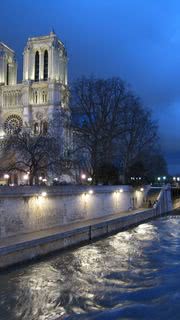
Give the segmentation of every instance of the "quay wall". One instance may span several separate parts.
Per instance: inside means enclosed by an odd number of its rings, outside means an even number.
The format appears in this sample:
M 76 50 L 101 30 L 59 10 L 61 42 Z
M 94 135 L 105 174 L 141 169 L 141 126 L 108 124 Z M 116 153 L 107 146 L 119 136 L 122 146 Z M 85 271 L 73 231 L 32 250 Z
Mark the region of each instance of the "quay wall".
M 163 188 L 160 193 L 156 204 L 151 209 L 139 209 L 120 213 L 120 210 L 126 210 L 130 204 L 131 208 L 132 202 L 140 205 L 140 198 L 135 201 L 134 198 L 138 195 L 127 187 L 124 187 L 124 192 L 119 193 L 115 187 L 109 189 L 104 187 L 100 190 L 94 189 L 94 195 L 89 195 L 91 204 L 86 204 L 88 200 L 80 199 L 88 195 L 82 194 L 82 188 L 75 196 L 74 192 L 67 195 L 67 191 L 61 191 L 61 196 L 54 194 L 46 198 L 41 199 L 42 203 L 45 200 L 43 207 L 44 212 L 48 215 L 52 201 L 56 203 L 57 214 L 61 216 L 64 212 L 62 204 L 58 210 L 59 198 L 63 203 L 67 203 L 66 197 L 69 197 L 69 202 L 71 210 L 77 210 L 76 200 L 84 203 L 82 207 L 87 209 L 79 213 L 86 212 L 86 217 L 97 217 L 94 219 L 86 220 L 81 218 L 80 222 L 74 222 L 74 224 L 69 224 L 70 228 L 67 228 L 68 224 L 64 230 L 52 232 L 50 228 L 49 234 L 46 230 L 42 233 L 40 232 L 34 237 L 30 237 L 28 233 L 21 236 L 0 239 L 0 269 L 38 257 L 45 255 L 58 250 L 63 250 L 75 246 L 84 244 L 96 239 L 110 235 L 116 232 L 122 231 L 159 216 L 172 210 L 171 191 L 167 188 Z M 36 227 L 30 223 L 29 218 L 34 219 L 33 215 L 35 215 L 35 220 L 38 224 L 38 228 L 48 224 L 54 224 L 57 218 L 52 218 L 52 221 L 44 219 L 38 220 L 36 216 L 38 211 L 29 209 L 36 207 L 31 203 L 33 195 L 27 192 L 26 195 L 28 201 L 24 199 L 24 194 L 21 194 L 22 198 L 21 200 L 14 194 L 10 200 L 7 199 L 1 195 L 4 202 L 4 208 L 10 209 L 11 201 L 15 201 L 12 212 L 7 213 L 11 216 L 19 217 L 23 223 L 23 228 L 19 231 L 30 230 Z M 69 219 L 72 221 L 71 211 L 66 211 L 66 216 L 65 224 Z M 25 219 L 22 218 L 21 214 L 22 207 L 24 210 Z M 143 204 L 143 193 L 139 194 Z M 30 203 L 27 210 L 26 202 Z M 7 214 L 1 210 L 1 215 Z M 35 196 L 39 196 L 39 189 Z M 9 234 L 8 228 L 5 234 Z M 124 196 L 119 198 L 119 194 Z M 16 228 L 10 231 L 14 232 Z M 114 215 L 118 210 L 118 214 Z M 61 221 L 57 219 L 58 223 Z
M 45 188 L 31 187 L 25 187 L 7 188 L 9 187 L 0 188 L 0 239 L 6 238 L 12 236 L 43 230 L 50 228 L 66 225 L 76 222 L 99 218 L 117 214 L 121 212 L 137 209 L 143 205 L 144 193 L 139 190 L 135 191 L 130 186 L 101 186 L 97 187 L 79 186 L 53 187 L 43 187 Z M 47 192 L 46 197 L 42 196 L 42 192 Z M 93 194 L 89 194 L 89 191 L 93 191 Z

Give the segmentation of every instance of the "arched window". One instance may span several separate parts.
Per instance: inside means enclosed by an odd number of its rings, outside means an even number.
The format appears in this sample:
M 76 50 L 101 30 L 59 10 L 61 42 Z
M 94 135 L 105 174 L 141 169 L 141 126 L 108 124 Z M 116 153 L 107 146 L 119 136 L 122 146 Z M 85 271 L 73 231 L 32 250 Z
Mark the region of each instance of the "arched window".
M 36 90 L 34 93 L 34 103 L 37 104 L 38 102 L 38 92 Z
M 6 84 L 9 85 L 9 64 L 7 62 L 7 69 L 6 80 Z
M 45 121 L 44 120 L 43 127 L 43 135 L 46 135 L 48 132 L 48 123 Z
M 48 79 L 48 52 L 49 51 L 45 50 L 44 55 L 44 80 L 47 81 Z
M 35 81 L 39 81 L 39 52 L 37 51 L 35 55 Z
M 40 124 L 36 123 L 34 125 L 34 134 L 38 134 L 39 130 L 39 125 Z

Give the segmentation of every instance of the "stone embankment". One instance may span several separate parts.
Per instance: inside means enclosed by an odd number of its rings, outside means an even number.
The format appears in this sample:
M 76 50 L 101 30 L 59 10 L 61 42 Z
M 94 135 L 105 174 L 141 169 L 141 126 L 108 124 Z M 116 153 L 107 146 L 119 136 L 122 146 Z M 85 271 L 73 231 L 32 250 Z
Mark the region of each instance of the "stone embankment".
M 48 188 L 33 188 L 28 187 L 0 190 L 0 268 L 8 266 L 50 253 L 51 252 L 71 247 L 77 245 L 126 229 L 172 210 L 171 194 L 168 187 L 161 190 L 156 203 L 153 208 L 143 208 L 146 203 L 147 190 L 133 190 L 130 186 L 96 187 L 79 187 Z

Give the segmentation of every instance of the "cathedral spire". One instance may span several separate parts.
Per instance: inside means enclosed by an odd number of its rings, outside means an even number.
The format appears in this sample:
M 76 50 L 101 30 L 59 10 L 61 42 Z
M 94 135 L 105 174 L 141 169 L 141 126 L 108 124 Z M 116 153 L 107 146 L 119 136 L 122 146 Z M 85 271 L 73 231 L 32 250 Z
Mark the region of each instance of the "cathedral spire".
M 55 35 L 55 32 L 53 26 L 50 33 L 50 35 Z

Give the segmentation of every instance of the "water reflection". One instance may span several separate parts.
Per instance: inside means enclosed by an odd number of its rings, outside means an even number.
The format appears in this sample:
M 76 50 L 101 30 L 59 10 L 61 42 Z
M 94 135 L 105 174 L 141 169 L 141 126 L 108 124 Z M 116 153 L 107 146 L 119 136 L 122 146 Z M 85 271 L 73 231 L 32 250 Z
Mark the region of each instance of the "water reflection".
M 25 320 L 88 319 L 180 319 L 180 308 L 179 304 L 180 292 L 179 286 L 180 280 L 180 217 L 168 217 L 144 224 L 133 229 L 64 254 L 57 255 L 41 262 L 0 275 L 0 320 L 14 320 L 21 319 Z

